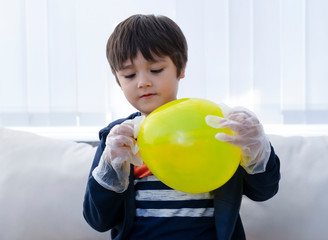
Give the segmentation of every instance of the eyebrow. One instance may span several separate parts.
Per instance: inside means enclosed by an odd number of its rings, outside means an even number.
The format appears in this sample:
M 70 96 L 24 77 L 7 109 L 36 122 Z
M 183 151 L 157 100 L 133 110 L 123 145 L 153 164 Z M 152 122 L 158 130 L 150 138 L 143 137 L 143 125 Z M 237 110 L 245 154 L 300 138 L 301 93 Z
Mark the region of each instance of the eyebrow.
M 132 64 L 124 65 L 119 69 L 119 71 L 128 69 L 132 69 L 133 68 L 133 64 L 131 63 Z

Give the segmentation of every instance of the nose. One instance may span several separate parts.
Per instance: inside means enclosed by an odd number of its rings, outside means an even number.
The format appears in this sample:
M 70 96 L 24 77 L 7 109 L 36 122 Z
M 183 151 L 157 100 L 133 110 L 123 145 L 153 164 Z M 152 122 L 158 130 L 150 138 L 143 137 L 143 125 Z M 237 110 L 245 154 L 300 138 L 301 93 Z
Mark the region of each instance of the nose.
M 146 74 L 140 74 L 138 80 L 138 88 L 143 88 L 152 86 L 152 82 L 148 75 Z

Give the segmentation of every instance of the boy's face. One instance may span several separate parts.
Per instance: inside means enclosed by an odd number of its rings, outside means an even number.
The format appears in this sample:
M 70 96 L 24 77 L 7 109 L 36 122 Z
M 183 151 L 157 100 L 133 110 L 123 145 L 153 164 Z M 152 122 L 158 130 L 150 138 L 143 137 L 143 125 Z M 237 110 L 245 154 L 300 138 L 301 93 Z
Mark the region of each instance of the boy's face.
M 176 99 L 177 95 L 179 80 L 184 77 L 184 69 L 182 69 L 180 76 L 177 77 L 177 71 L 176 67 L 169 56 L 162 57 L 154 56 L 154 61 L 147 61 L 139 51 L 137 55 L 132 61 L 128 60 L 123 64 L 123 68 L 115 73 L 116 74 L 122 90 L 125 96 L 132 106 L 139 110 L 143 115 L 147 115 L 157 108 L 166 103 Z

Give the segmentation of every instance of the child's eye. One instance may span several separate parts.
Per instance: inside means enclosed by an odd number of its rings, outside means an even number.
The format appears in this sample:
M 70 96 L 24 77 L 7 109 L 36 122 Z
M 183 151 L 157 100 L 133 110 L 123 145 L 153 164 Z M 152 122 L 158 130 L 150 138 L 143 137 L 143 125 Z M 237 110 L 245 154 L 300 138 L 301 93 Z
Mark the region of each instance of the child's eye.
M 154 74 L 159 73 L 163 71 L 163 68 L 159 69 L 151 70 L 151 73 L 156 73 Z
M 128 74 L 130 75 L 125 75 L 125 78 L 132 78 L 137 74 Z

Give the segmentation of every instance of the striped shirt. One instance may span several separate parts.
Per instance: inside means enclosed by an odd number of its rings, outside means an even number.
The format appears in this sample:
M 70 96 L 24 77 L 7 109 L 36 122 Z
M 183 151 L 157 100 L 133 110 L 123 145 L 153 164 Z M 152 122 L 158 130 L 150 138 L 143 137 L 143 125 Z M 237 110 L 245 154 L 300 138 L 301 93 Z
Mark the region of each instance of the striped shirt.
M 214 216 L 213 197 L 210 193 L 192 194 L 182 192 L 173 189 L 167 186 L 157 179 L 153 174 L 147 177 L 135 179 L 136 201 L 136 216 L 130 240 L 131 239 L 149 239 L 168 240 L 177 239 L 181 240 L 186 239 L 190 240 L 195 239 L 206 239 L 211 240 L 216 238 Z

